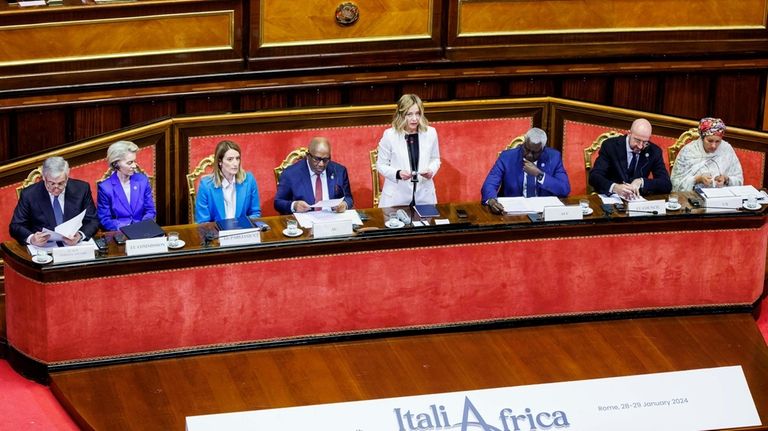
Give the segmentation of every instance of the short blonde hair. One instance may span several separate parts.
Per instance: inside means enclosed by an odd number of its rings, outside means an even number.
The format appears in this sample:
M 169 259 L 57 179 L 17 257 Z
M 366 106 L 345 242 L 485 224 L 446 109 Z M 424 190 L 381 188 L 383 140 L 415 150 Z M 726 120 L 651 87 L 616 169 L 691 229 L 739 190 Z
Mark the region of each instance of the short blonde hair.
M 139 150 L 138 146 L 134 143 L 130 141 L 118 141 L 112 144 L 111 144 L 107 151 L 107 157 L 106 159 L 109 166 L 112 167 L 114 163 L 119 161 L 123 159 L 128 153 L 135 153 Z
M 406 112 L 415 105 L 419 107 L 420 117 L 418 128 L 418 132 L 426 132 L 429 124 L 424 112 L 422 100 L 415 94 L 405 94 L 399 99 L 396 111 L 393 116 L 392 127 L 398 132 L 404 132 L 406 125 Z

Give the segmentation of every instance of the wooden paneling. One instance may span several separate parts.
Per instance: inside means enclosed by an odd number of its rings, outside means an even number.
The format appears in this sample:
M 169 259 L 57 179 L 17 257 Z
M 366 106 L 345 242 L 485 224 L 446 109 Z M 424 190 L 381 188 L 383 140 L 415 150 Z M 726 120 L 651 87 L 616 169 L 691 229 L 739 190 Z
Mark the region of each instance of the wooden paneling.
M 662 113 L 669 115 L 692 119 L 699 119 L 709 114 L 709 102 L 711 79 L 709 76 L 702 75 L 684 74 L 686 75 L 672 75 L 665 77 Z
M 136 124 L 145 122 L 168 116 L 172 116 L 177 114 L 177 101 L 174 99 L 165 99 L 163 100 L 154 100 L 146 102 L 128 102 L 128 116 L 130 124 Z
M 119 104 L 87 107 L 78 107 L 74 109 L 73 140 L 77 141 L 105 133 L 111 131 L 117 130 L 121 128 L 121 108 Z
M 10 125 L 11 123 L 8 114 L 0 114 L 0 161 L 10 159 Z
M 296 107 L 329 106 L 338 105 L 342 103 L 342 93 L 340 89 L 336 88 L 315 88 L 317 89 L 298 90 L 291 93 L 290 98 L 290 102 L 291 106 Z
M 711 115 L 722 118 L 727 125 L 749 128 L 757 128 L 760 115 L 761 93 L 754 90 L 761 89 L 762 75 L 755 73 L 741 73 L 739 74 L 730 74 L 718 76 L 715 81 L 715 92 L 712 111 Z
M 442 82 L 422 82 L 424 83 L 412 84 L 404 84 L 402 87 L 402 94 L 417 94 L 424 101 L 428 101 L 449 100 L 449 87 L 448 83 Z
M 585 76 L 578 78 L 566 78 L 562 80 L 562 90 L 561 94 L 563 98 L 590 102 L 604 104 L 608 103 L 608 88 L 609 80 L 604 77 Z
M 234 11 L 202 12 L 172 15 L 138 16 L 117 18 L 87 19 L 0 27 L 0 37 L 3 41 L 4 49 L 0 51 L 0 66 L 45 62 L 66 61 L 100 58 L 118 58 L 132 56 L 167 54 L 176 54 L 215 50 L 230 51 L 234 49 Z
M 744 0 L 727 4 L 727 14 L 723 13 L 723 2 L 719 0 L 704 0 L 693 2 L 686 0 L 618 0 L 607 2 L 603 0 L 583 0 L 572 6 L 562 0 L 459 0 L 459 35 L 517 34 L 524 33 L 635 31 L 639 30 L 722 29 L 746 28 L 751 29 L 764 29 L 766 0 Z
M 61 145 L 67 142 L 66 114 L 64 110 L 58 109 L 50 109 L 27 112 L 19 112 L 17 115 L 17 124 L 18 146 L 11 156 L 25 155 L 41 151 Z
M 458 99 L 486 98 L 497 98 L 501 96 L 502 83 L 498 81 L 485 81 L 477 80 L 475 81 L 464 81 L 456 83 L 455 88 L 455 98 Z
M 366 85 L 364 86 L 354 86 L 349 89 L 349 103 L 354 105 L 359 104 L 385 104 L 395 102 L 398 98 L 396 87 L 392 85 Z
M 659 86 L 657 77 L 652 75 L 646 77 L 635 75 L 630 77 L 624 76 L 615 77 L 613 81 L 612 104 L 615 106 L 628 108 L 650 112 L 656 111 Z
M 270 47 L 284 45 L 310 45 L 385 40 L 391 42 L 402 39 L 430 39 L 432 32 L 432 0 L 384 0 L 376 2 L 357 2 L 361 18 L 355 23 L 346 27 L 337 24 L 335 17 L 337 7 L 341 2 L 337 0 L 302 0 L 300 10 L 295 3 L 283 0 L 261 0 L 260 29 L 260 47 Z
M 555 79 L 550 78 L 529 77 L 531 78 L 522 78 L 510 79 L 508 85 L 508 95 L 511 97 L 546 96 L 555 96 Z
M 192 97 L 184 100 L 184 113 L 218 113 L 233 112 L 233 96 L 229 95 L 220 95 L 217 94 L 206 97 Z
M 242 112 L 255 111 L 265 109 L 269 109 L 288 108 L 288 98 L 285 92 L 261 92 L 259 93 L 242 95 L 240 101 Z

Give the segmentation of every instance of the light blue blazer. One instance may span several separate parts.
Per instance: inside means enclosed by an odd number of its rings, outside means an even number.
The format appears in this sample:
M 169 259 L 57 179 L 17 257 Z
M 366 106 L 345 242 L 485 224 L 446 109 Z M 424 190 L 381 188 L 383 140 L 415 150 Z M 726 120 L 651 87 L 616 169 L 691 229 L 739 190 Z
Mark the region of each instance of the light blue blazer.
M 202 177 L 198 190 L 195 206 L 195 223 L 202 223 L 226 219 L 226 215 L 222 187 L 215 187 L 213 181 L 213 175 Z M 261 217 L 260 202 L 257 183 L 251 172 L 246 172 L 246 176 L 243 182 L 235 184 L 236 200 L 236 206 L 234 218 L 239 218 L 243 216 Z
M 98 184 L 97 205 L 97 214 L 100 222 L 104 229 L 110 231 L 117 231 L 120 227 L 148 219 L 155 219 L 156 211 L 151 188 L 147 177 L 140 173 L 134 173 L 130 178 L 131 197 L 129 203 L 115 171 L 110 177 Z

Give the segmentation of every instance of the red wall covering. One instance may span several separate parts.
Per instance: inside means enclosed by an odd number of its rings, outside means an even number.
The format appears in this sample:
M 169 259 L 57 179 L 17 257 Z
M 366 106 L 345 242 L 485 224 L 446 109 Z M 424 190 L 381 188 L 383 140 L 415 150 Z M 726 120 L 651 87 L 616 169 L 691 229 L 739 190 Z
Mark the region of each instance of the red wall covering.
M 499 242 L 366 252 L 200 267 L 58 283 L 43 284 L 26 278 L 15 272 L 12 261 L 6 264 L 6 300 L 9 344 L 30 356 L 47 363 L 271 339 L 559 314 L 723 304 L 752 304 L 763 291 L 768 233 L 768 223 L 759 229 L 667 232 Z M 631 268 L 611 267 L 609 262 L 631 262 Z M 597 258 L 594 251 L 606 251 Z

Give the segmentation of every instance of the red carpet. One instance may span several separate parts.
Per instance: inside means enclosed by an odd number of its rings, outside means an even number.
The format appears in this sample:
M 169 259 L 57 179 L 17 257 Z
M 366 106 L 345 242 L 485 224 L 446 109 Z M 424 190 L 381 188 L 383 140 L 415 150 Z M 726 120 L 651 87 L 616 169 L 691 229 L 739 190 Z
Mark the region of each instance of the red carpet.
M 52 394 L 48 387 L 33 382 L 22 377 L 12 370 L 6 360 L 0 360 L 0 419 L 0 429 L 25 431 L 30 430 L 51 430 L 64 431 L 71 430 L 76 431 L 78 428 Z

